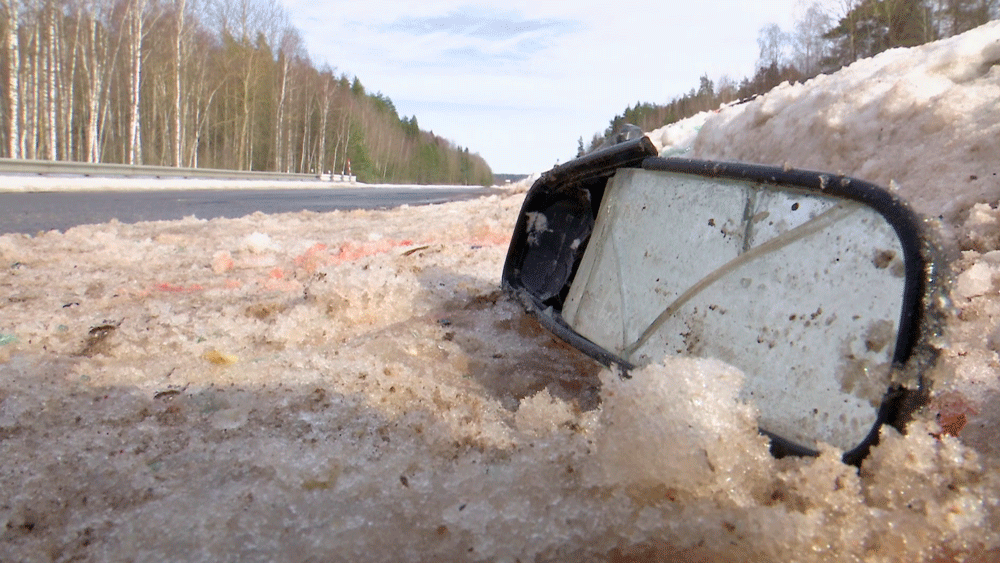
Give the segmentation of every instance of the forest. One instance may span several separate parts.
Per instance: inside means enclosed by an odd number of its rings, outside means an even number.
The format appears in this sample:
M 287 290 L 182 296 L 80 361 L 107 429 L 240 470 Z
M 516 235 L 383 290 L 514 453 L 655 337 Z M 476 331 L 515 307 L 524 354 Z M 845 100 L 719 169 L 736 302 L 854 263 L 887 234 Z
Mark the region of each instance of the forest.
M 0 157 L 13 158 L 308 173 L 352 171 L 363 182 L 490 185 L 492 171 L 479 155 L 420 128 L 416 116 L 400 117 L 390 97 L 367 92 L 360 79 L 311 62 L 300 35 L 277 0 L 0 0 L 0 128 L 4 135 Z
M 699 86 L 665 104 L 638 102 L 613 118 L 606 130 L 595 134 L 587 146 L 580 137 L 577 149 L 578 156 L 597 148 L 626 122 L 637 125 L 644 131 L 649 131 L 725 104 L 748 99 L 767 92 L 783 82 L 802 82 L 820 74 L 829 74 L 854 62 L 892 48 L 914 46 L 959 34 L 1000 18 L 1000 0 L 829 0 L 805 5 L 792 30 L 786 31 L 775 24 L 768 24 L 759 30 L 758 41 L 759 53 L 755 74 L 738 81 L 724 75 L 714 82 L 706 74 L 701 76 Z

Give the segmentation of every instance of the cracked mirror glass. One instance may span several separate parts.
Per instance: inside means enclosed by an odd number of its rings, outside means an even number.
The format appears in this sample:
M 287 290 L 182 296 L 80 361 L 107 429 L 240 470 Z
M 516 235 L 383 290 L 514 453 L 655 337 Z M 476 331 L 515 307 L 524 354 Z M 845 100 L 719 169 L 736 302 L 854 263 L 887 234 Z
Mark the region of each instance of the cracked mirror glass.
M 745 375 L 742 397 L 760 409 L 760 429 L 801 446 L 815 449 L 822 441 L 847 451 L 863 441 L 877 422 L 878 408 L 890 384 L 893 357 L 903 304 L 905 278 L 903 248 L 892 226 L 877 212 L 857 202 L 789 188 L 777 188 L 750 182 L 623 168 L 609 182 L 594 227 L 563 307 L 562 316 L 574 331 L 634 365 L 645 365 L 675 354 L 719 359 L 741 369 Z

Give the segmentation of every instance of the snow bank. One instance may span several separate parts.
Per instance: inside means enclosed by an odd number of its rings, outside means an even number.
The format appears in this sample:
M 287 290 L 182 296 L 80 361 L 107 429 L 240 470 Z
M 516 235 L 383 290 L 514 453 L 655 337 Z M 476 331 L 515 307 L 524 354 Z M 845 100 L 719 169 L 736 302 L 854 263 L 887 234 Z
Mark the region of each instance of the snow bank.
M 921 212 L 954 220 L 966 214 L 973 203 L 995 197 L 1000 189 L 1000 119 L 1000 21 L 995 21 L 966 34 L 913 49 L 894 49 L 855 63 L 832 75 L 821 75 L 802 84 L 786 84 L 745 104 L 725 108 L 706 119 L 690 153 L 691 157 L 752 162 L 838 172 L 886 186 L 894 183 Z
M 252 215 L 245 218 L 83 226 L 60 233 L 0 236 L 0 534 L 0 560 L 393 560 L 988 561 L 1000 556 L 1000 435 L 1000 360 L 1000 218 L 995 135 L 1000 112 L 977 111 L 995 101 L 997 24 L 939 44 L 885 54 L 837 73 L 707 116 L 697 136 L 659 133 L 663 148 L 690 141 L 694 154 L 844 171 L 887 184 L 886 177 L 926 209 L 938 201 L 961 246 L 949 343 L 935 375 L 935 397 L 904 437 L 889 429 L 859 472 L 841 463 L 833 447 L 815 459 L 772 459 L 756 429 L 754 405 L 736 400 L 742 374 L 718 361 L 676 358 L 638 371 L 626 382 L 559 343 L 496 290 L 507 244 L 523 195 L 516 193 L 445 205 L 378 211 Z M 836 137 L 827 126 L 792 140 L 795 128 L 829 121 L 840 115 Z M 920 76 L 935 77 L 936 95 L 910 85 Z M 920 135 L 914 124 L 934 122 L 944 118 L 944 126 Z

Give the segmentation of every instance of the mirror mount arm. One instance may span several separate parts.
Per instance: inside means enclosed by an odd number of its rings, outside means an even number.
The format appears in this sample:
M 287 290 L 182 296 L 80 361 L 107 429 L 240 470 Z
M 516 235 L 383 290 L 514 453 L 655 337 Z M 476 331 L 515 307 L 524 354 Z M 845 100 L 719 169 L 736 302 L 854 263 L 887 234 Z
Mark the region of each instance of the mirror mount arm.
M 550 295 L 550 288 L 564 286 L 574 275 L 597 215 L 596 205 L 602 200 L 608 179 L 620 168 L 639 167 L 645 159 L 658 155 L 657 150 L 648 137 L 642 136 L 588 154 L 547 171 L 535 182 L 522 205 L 503 269 L 502 282 L 504 290 L 516 297 L 528 311 L 533 313 L 541 324 L 561 339 L 607 366 L 618 365 L 622 377 L 627 378 L 634 367 L 631 363 L 593 343 L 569 328 L 560 315 L 563 295 Z M 546 225 L 564 225 L 573 224 L 579 239 L 574 246 L 573 241 L 547 236 Z M 567 263 L 574 265 L 571 270 L 562 266 Z M 558 304 L 557 311 L 552 306 L 553 300 Z
M 619 375 L 622 379 L 631 379 L 630 373 L 636 366 L 624 359 L 608 351 L 571 329 L 563 319 L 560 313 L 541 303 L 528 291 L 523 288 L 514 289 L 507 285 L 507 289 L 521 304 L 543 327 L 561 340 L 609 368 L 617 367 Z
M 642 137 L 607 147 L 585 155 L 543 173 L 536 184 L 564 184 L 577 182 L 598 177 L 611 177 L 619 168 L 628 167 L 638 167 L 646 158 L 654 157 L 658 154 L 655 147 L 647 136 Z

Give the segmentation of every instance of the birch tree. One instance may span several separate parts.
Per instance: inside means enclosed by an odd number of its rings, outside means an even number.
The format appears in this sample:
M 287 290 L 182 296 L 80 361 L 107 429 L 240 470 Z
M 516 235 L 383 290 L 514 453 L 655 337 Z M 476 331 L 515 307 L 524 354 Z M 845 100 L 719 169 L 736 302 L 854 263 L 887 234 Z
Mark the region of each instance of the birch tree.
M 174 9 L 175 20 L 174 63 L 174 84 L 173 161 L 174 166 L 181 166 L 184 140 L 182 125 L 183 121 L 182 116 L 183 97 L 182 88 L 182 69 L 184 61 L 184 53 L 185 17 L 187 9 L 187 0 L 175 0 Z
M 831 17 L 818 2 L 814 2 L 806 8 L 796 23 L 794 31 L 791 38 L 794 52 L 794 62 L 799 71 L 807 76 L 814 76 L 820 72 L 822 62 L 827 56 L 826 41 L 822 35 L 831 27 Z
M 301 37 L 293 27 L 287 26 L 282 33 L 278 53 L 278 100 L 276 112 L 274 148 L 276 161 L 275 165 L 278 170 L 287 172 L 289 168 L 288 141 L 290 131 L 287 123 L 286 110 L 286 102 L 288 98 L 289 80 L 289 74 L 292 63 L 301 56 L 303 49 Z
M 60 74 L 60 69 L 58 52 L 59 30 L 56 14 L 56 7 L 54 2 L 48 1 L 45 12 L 45 25 L 47 29 L 47 37 L 45 43 L 44 61 L 45 65 L 45 85 L 46 133 L 45 138 L 46 154 L 47 160 L 56 160 L 58 156 L 58 139 L 57 135 L 59 129 L 57 113 L 58 81 Z
M 71 18 L 66 19 L 63 27 L 68 26 L 73 30 L 68 53 L 64 45 L 60 48 L 61 58 L 61 72 L 59 98 L 59 111 L 61 125 L 58 133 L 60 151 L 63 159 L 72 160 L 77 159 L 77 140 L 74 134 L 76 119 L 76 88 L 81 36 L 81 16 L 78 12 L 74 12 Z
M 776 24 L 772 23 L 766 25 L 760 29 L 757 42 L 759 47 L 759 57 L 758 66 L 763 68 L 776 67 L 780 67 L 784 59 L 786 46 L 788 41 L 788 35 Z
M 6 20 L 6 33 L 5 42 L 7 53 L 7 63 L 8 79 L 6 97 L 6 112 L 8 128 L 8 139 L 7 153 L 9 158 L 21 158 L 20 109 L 20 56 L 19 25 L 20 5 L 18 0 L 3 0 L 0 4 L 5 12 Z
M 81 56 L 83 96 L 83 106 L 86 116 L 84 155 L 87 162 L 102 162 L 106 124 L 109 118 L 109 107 L 111 91 L 113 85 L 112 76 L 117 65 L 122 45 L 123 33 L 111 34 L 106 26 L 100 24 L 113 18 L 111 10 L 102 0 L 91 0 L 80 13 L 86 20 L 83 26 L 83 47 Z
M 140 164 L 142 156 L 140 117 L 141 99 L 142 65 L 143 60 L 142 43 L 146 12 L 149 0 L 130 0 L 128 19 L 129 24 L 130 52 L 130 83 L 131 91 L 128 136 L 128 164 Z

